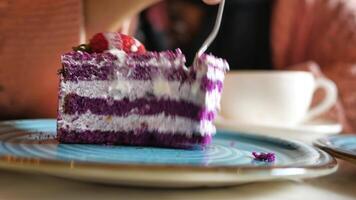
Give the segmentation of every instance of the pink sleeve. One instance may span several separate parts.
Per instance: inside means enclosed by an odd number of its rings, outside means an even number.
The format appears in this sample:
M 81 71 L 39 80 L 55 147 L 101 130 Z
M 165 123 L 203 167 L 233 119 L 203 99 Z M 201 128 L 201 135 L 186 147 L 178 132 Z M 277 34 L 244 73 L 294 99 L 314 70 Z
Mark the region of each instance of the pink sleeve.
M 278 68 L 283 68 L 287 66 L 310 60 L 313 60 L 322 66 L 334 62 L 356 62 L 356 1 L 352 0 L 276 0 L 273 10 L 271 34 L 271 41 L 273 52 L 273 59 L 274 65 Z

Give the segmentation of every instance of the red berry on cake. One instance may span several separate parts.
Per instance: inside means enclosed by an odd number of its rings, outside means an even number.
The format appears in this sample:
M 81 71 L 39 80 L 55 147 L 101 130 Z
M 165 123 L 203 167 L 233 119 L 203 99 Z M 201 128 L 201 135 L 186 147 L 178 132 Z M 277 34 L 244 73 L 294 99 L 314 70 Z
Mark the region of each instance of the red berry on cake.
M 114 32 L 112 33 L 98 33 L 93 36 L 90 40 L 89 46 L 90 46 L 92 51 L 98 53 L 100 53 L 107 50 L 114 49 L 119 49 L 124 51 L 127 53 L 137 53 L 142 54 L 146 52 L 146 50 L 142 43 L 140 42 L 136 39 L 130 36 L 120 33 Z
M 95 52 L 100 53 L 104 51 L 109 49 L 109 43 L 107 39 L 106 38 L 103 33 L 97 33 L 90 39 L 90 43 L 89 43 L 91 50 Z

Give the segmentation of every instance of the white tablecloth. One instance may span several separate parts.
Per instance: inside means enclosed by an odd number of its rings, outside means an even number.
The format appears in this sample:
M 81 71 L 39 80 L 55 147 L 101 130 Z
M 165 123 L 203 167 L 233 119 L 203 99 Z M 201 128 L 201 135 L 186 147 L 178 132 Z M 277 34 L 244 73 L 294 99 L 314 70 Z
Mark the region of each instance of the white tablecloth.
M 325 200 L 356 200 L 356 166 L 345 162 L 340 161 L 340 167 L 337 173 L 324 177 L 296 182 L 292 181 L 270 182 L 248 184 L 224 188 L 196 189 L 161 189 L 133 188 L 105 185 L 75 181 L 43 175 L 28 174 L 4 171 L 0 171 L 0 200 L 21 200 L 62 199 L 69 200 L 73 199 L 94 200 L 116 199 L 151 200 L 162 200 L 166 199 L 187 200 L 193 199 L 202 200 L 208 200 L 212 199 L 217 200 L 243 199 L 266 200 L 292 200 L 297 199 L 310 200 L 316 200 L 320 199 Z

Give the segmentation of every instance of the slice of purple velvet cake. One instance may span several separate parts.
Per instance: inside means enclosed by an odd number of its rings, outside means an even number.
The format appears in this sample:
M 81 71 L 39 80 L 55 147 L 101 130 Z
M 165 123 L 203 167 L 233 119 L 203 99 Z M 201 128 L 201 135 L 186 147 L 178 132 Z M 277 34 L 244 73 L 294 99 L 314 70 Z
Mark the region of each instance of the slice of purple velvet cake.
M 160 52 L 130 53 L 116 48 L 112 48 L 100 53 L 80 51 L 75 51 L 64 54 L 61 59 L 62 67 L 60 74 L 59 104 L 57 124 L 58 131 L 57 136 L 58 140 L 63 143 L 117 144 L 185 148 L 189 148 L 196 145 L 204 146 L 210 143 L 216 130 L 212 122 L 218 110 L 225 72 L 229 69 L 225 60 L 206 54 L 201 55 L 196 64 L 188 69 L 185 65 L 185 58 L 180 50 Z

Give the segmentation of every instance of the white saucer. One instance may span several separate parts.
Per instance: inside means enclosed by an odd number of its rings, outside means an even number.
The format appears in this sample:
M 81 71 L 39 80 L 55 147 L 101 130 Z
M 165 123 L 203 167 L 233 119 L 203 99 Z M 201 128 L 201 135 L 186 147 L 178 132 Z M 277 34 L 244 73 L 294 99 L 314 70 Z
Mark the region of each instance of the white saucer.
M 266 135 L 275 137 L 284 138 L 295 139 L 310 142 L 318 138 L 322 137 L 326 135 L 332 135 L 340 133 L 342 130 L 342 125 L 336 121 L 327 120 L 323 119 L 319 119 L 302 124 L 295 126 L 285 126 L 282 124 L 279 126 L 257 125 L 241 124 L 237 122 L 230 119 L 227 119 L 221 116 L 217 116 L 214 123 L 218 127 L 216 128 L 232 130 L 239 132 L 249 133 L 253 134 Z

